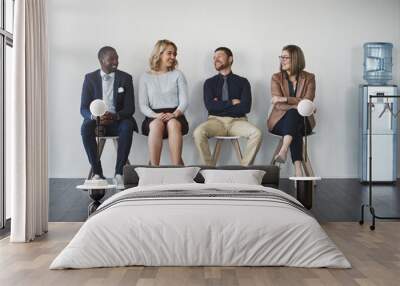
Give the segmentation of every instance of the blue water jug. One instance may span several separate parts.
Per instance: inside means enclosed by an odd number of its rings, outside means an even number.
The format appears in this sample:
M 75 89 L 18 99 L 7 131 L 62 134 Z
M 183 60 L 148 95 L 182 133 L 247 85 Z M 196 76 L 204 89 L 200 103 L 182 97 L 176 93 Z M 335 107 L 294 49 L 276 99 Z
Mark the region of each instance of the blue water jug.
M 393 45 L 392 43 L 374 42 L 364 43 L 364 76 L 363 78 L 367 81 L 369 85 L 385 85 L 388 81 L 392 79 L 392 53 Z

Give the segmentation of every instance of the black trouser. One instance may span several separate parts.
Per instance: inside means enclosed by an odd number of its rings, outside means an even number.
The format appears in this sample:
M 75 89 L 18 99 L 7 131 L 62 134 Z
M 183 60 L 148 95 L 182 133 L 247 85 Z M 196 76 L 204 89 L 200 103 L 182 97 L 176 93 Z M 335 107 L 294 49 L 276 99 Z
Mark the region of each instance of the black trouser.
M 291 158 L 293 162 L 298 161 L 302 161 L 303 159 L 302 148 L 303 150 L 303 137 L 305 134 L 305 129 L 304 118 L 298 113 L 297 109 L 289 109 L 282 118 L 278 121 L 274 127 L 271 132 L 276 135 L 284 136 L 287 135 L 291 135 L 293 139 L 290 145 Z M 311 128 L 308 119 L 305 120 L 307 127 L 307 135 L 311 133 Z
M 119 136 L 118 143 L 117 159 L 116 163 L 115 172 L 117 174 L 122 174 L 124 165 L 126 164 L 131 147 L 132 143 L 132 139 L 134 128 L 134 122 L 130 119 L 124 119 L 119 121 L 105 127 L 105 136 Z M 97 153 L 95 132 L 96 126 L 96 120 L 84 120 L 84 121 L 81 127 L 81 134 L 84 146 L 90 163 L 92 167 L 93 173 L 103 176 L 101 162 L 97 160 Z

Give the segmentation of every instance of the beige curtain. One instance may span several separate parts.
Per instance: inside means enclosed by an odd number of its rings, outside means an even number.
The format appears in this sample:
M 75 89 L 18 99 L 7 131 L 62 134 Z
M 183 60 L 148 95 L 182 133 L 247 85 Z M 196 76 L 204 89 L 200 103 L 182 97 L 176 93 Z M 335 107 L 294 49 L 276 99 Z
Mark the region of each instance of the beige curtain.
M 11 209 L 11 233 L 10 242 L 27 242 L 32 240 L 46 232 L 48 228 L 48 174 L 47 143 L 47 89 L 48 67 L 46 0 L 16 0 L 15 5 L 14 40 L 14 49 L 13 93 L 11 104 L 10 156 L 10 163 Z

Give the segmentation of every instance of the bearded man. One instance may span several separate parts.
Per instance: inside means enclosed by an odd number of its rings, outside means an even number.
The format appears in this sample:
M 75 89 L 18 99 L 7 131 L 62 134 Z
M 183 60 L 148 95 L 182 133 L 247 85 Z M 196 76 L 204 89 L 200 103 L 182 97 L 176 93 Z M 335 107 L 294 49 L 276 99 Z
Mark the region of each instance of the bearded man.
M 249 81 L 245 78 L 232 73 L 233 55 L 231 50 L 226 47 L 220 47 L 215 50 L 213 59 L 215 68 L 218 72 L 218 74 L 206 80 L 204 84 L 204 102 L 208 113 L 208 117 L 207 121 L 199 125 L 194 132 L 194 140 L 203 163 L 210 166 L 214 165 L 209 147 L 208 140 L 210 137 L 221 136 L 239 136 L 247 138 L 247 144 L 240 165 L 247 166 L 252 164 L 261 144 L 262 139 L 262 135 L 261 131 L 247 120 L 246 114 L 250 112 L 252 99 L 251 96 L 251 89 Z

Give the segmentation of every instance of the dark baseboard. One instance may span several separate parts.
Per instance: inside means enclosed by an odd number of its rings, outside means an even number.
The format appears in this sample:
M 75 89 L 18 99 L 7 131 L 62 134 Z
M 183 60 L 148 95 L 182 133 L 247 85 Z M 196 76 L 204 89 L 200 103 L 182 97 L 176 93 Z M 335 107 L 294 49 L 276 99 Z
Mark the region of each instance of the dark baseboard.
M 368 201 L 368 185 L 362 185 L 357 177 L 352 179 L 324 179 L 318 182 L 314 194 L 313 207 L 311 211 L 319 222 L 341 221 L 352 221 L 357 222 L 360 218 L 360 206 Z M 76 186 L 83 183 L 85 179 L 67 179 L 53 178 L 49 180 L 50 188 L 49 221 L 54 222 L 76 222 L 85 221 L 87 217 L 87 207 L 91 201 L 88 196 L 87 192 L 81 190 L 77 190 Z M 399 216 L 398 211 L 400 208 L 400 180 L 393 184 L 386 184 L 382 185 L 374 184 L 374 205 L 377 212 L 382 216 Z M 279 189 L 291 195 L 295 195 L 294 183 L 288 179 L 281 179 Z M 114 194 L 116 191 L 111 191 L 106 194 L 105 199 Z M 369 220 L 369 214 L 365 218 Z

